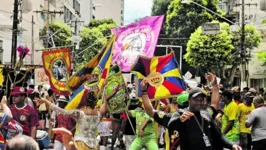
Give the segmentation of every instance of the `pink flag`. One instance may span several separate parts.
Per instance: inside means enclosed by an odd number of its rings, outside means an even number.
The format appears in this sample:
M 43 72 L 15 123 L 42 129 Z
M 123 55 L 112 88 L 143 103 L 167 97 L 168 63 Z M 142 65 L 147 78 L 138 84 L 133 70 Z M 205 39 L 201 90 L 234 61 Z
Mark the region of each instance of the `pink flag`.
M 124 27 L 119 27 L 116 32 L 117 36 L 113 54 L 112 64 L 116 62 L 120 67 L 123 72 L 128 72 L 130 71 L 132 66 L 136 61 L 139 55 L 145 56 L 150 58 L 154 56 L 154 53 L 159 35 L 162 25 L 164 17 L 163 15 L 161 16 L 157 16 L 147 17 L 140 21 L 136 23 L 134 23 Z

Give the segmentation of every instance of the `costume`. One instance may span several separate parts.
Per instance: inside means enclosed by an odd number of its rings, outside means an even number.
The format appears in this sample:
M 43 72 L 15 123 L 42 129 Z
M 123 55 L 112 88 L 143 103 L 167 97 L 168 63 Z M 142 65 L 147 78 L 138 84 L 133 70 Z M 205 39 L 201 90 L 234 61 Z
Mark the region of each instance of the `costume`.
M 130 150 L 139 150 L 145 146 L 148 150 L 158 150 L 158 146 L 156 142 L 156 136 L 154 130 L 154 123 L 153 119 L 148 116 L 148 115 L 144 110 L 140 109 L 138 109 L 130 111 L 132 116 L 136 118 L 136 131 L 138 134 L 141 127 L 147 118 L 151 120 L 151 122 L 146 125 L 145 129 L 143 129 L 143 137 L 141 137 L 137 136 L 133 142 L 130 147 Z
M 0 136 L 0 150 L 4 150 L 5 144 L 4 146 L 5 142 L 5 135 L 3 131 L 4 130 L 6 129 L 4 129 L 7 125 L 8 115 L 5 113 L 0 113 L 0 131 L 1 129 Z

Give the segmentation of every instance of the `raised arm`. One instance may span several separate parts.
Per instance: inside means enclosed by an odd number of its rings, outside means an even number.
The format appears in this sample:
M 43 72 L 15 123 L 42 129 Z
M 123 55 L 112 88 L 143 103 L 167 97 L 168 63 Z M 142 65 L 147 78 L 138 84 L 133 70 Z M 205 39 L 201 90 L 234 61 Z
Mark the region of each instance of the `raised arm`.
M 113 97 L 118 91 L 124 87 L 124 86 L 125 85 L 121 84 L 119 85 L 108 95 L 104 95 L 103 98 L 103 103 L 100 108 L 100 112 L 102 116 L 104 115 L 107 109 L 107 101 Z M 105 81 L 104 86 L 106 86 L 106 82 Z
M 148 81 L 145 77 L 141 83 L 142 97 L 145 110 L 147 114 L 153 118 L 154 116 L 155 110 L 152 105 L 150 100 L 147 94 L 147 85 Z
M 211 105 L 213 107 L 217 110 L 218 109 L 219 101 L 219 97 L 220 97 L 219 93 L 219 89 L 218 84 L 216 79 L 216 75 L 213 74 L 209 72 L 207 76 L 206 75 L 206 79 L 210 82 L 211 82 L 212 88 L 213 86 L 212 90 Z
M 78 110 L 66 110 L 59 107 L 54 104 L 53 105 L 50 101 L 41 99 L 35 98 L 35 101 L 39 101 L 41 103 L 46 103 L 47 105 L 50 109 L 55 111 L 57 115 L 58 114 L 61 114 L 65 116 L 78 119 L 80 115 L 80 111 Z
M 6 96 L 3 96 L 0 105 L 1 103 L 2 110 L 3 108 L 3 113 L 7 114 L 8 118 L 7 120 L 8 122 L 12 120 L 13 118 L 11 111 L 7 105 L 7 100 Z

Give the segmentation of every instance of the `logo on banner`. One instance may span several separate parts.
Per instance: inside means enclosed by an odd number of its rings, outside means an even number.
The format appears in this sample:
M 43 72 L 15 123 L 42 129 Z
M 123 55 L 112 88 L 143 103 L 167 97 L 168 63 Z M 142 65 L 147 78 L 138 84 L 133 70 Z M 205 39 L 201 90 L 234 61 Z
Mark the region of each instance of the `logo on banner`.
M 154 72 L 150 74 L 150 76 L 149 74 L 147 78 L 150 85 L 156 87 L 161 86 L 164 81 L 164 79 L 162 75 L 158 72 Z

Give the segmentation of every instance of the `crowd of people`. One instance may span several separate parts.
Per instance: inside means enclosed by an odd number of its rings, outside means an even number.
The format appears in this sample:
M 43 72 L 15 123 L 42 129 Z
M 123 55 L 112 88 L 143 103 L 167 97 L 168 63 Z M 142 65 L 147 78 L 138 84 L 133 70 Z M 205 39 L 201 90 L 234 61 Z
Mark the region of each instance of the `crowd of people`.
M 98 96 L 92 91 L 88 92 L 85 101 L 85 106 L 74 110 L 64 110 L 65 106 L 68 104 L 70 97 L 56 94 L 50 89 L 46 89 L 40 86 L 35 90 L 31 87 L 28 88 L 15 86 L 10 95 L 12 98 L 12 104 L 7 105 L 7 99 L 4 95 L 0 103 L 1 109 L 0 118 L 1 124 L 0 145 L 0 149 L 21 149 L 30 150 L 50 148 L 56 150 L 88 150 L 113 149 L 116 147 L 121 149 L 138 150 L 145 148 L 149 150 L 156 150 L 160 148 L 168 150 L 221 150 L 225 149 L 242 150 L 266 150 L 266 108 L 265 106 L 266 94 L 263 89 L 245 88 L 241 92 L 239 86 L 229 89 L 217 84 L 216 76 L 209 72 L 206 78 L 211 84 L 211 87 L 200 86 L 191 88 L 188 85 L 186 90 L 175 97 L 152 101 L 148 98 L 146 87 L 149 81 L 145 78 L 141 84 L 141 99 L 136 96 L 136 85 L 130 83 L 118 85 L 109 95 L 102 95 L 102 100 L 97 102 Z M 131 101 L 128 111 L 110 114 L 107 108 L 107 101 L 115 95 L 121 88 L 127 88 L 129 92 L 129 97 Z M 44 147 L 40 145 L 42 139 L 38 139 L 38 131 L 47 131 L 50 143 Z M 108 81 L 106 80 L 104 86 Z

